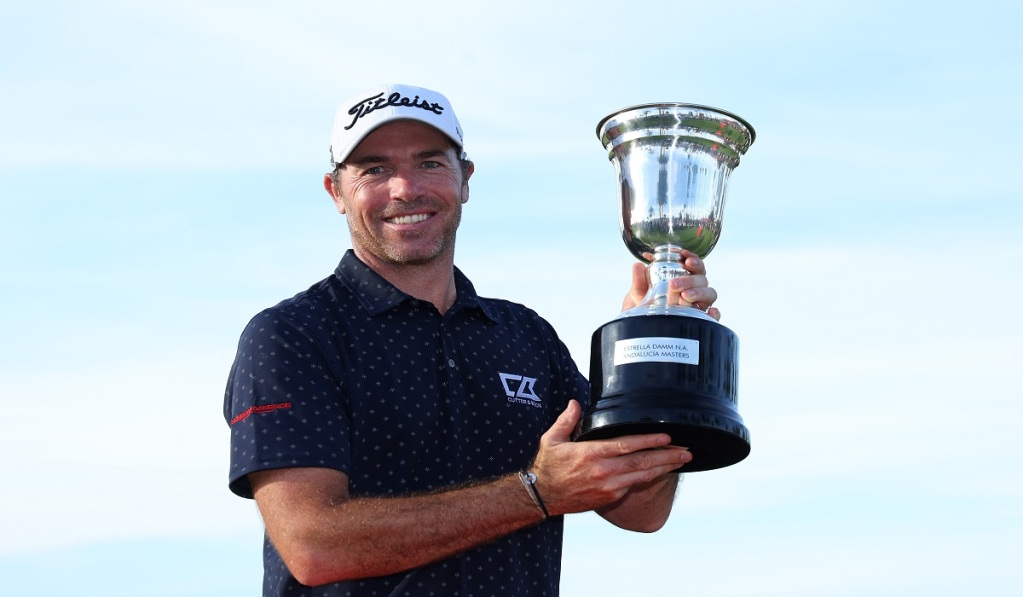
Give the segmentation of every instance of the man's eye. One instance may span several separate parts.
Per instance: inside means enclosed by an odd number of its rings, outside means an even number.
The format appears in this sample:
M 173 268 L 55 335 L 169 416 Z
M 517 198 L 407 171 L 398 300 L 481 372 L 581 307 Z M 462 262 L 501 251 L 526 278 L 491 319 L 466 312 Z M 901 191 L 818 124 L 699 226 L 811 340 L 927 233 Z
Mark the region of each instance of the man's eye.
M 443 167 L 442 163 L 435 161 L 427 161 L 422 164 L 425 169 L 434 169 Z
M 384 172 L 384 168 L 381 166 L 375 166 L 377 167 L 372 167 L 365 170 L 363 174 L 370 175 L 378 175 Z

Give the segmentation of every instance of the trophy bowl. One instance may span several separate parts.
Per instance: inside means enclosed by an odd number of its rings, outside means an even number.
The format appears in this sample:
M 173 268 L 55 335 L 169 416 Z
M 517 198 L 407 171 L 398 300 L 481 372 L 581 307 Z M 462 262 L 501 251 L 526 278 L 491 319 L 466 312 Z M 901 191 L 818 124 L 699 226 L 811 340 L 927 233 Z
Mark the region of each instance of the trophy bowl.
M 738 340 L 736 334 L 696 307 L 667 304 L 669 280 L 688 274 L 680 263 L 682 248 L 705 258 L 720 238 L 727 183 L 730 175 L 756 137 L 753 127 L 736 115 L 710 107 L 683 103 L 655 103 L 630 107 L 611 114 L 598 123 L 597 132 L 619 177 L 619 217 L 623 241 L 632 254 L 648 264 L 649 291 L 640 303 L 597 329 L 592 336 L 590 372 L 591 402 L 576 431 L 575 440 L 583 441 L 646 433 L 668 433 L 674 445 L 687 447 L 694 457 L 684 468 L 687 473 L 727 467 L 742 460 L 750 453 L 749 432 L 737 410 Z

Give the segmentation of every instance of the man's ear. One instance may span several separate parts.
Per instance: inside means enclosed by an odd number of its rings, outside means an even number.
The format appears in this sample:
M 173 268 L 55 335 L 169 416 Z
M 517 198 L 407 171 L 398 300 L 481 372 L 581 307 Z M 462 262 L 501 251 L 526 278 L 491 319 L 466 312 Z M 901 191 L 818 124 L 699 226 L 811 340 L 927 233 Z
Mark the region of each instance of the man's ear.
M 335 204 L 338 211 L 342 214 L 346 214 L 344 203 L 341 197 L 340 189 L 335 186 L 333 178 L 330 173 L 324 174 L 323 184 L 324 188 L 328 193 Z
M 474 163 L 470 161 L 465 171 L 465 178 L 463 182 L 463 188 L 461 196 L 461 201 L 464 205 L 469 199 L 469 187 L 468 182 L 470 178 L 474 171 Z

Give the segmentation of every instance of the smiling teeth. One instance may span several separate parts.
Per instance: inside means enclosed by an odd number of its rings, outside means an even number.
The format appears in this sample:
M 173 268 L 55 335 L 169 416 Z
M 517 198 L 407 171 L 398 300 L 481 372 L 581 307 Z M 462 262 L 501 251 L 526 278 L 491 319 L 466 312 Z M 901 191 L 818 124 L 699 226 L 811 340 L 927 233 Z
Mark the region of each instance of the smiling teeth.
M 425 220 L 430 217 L 426 214 L 414 214 L 416 215 L 400 216 L 390 219 L 390 222 L 397 224 L 412 224 L 420 222 Z

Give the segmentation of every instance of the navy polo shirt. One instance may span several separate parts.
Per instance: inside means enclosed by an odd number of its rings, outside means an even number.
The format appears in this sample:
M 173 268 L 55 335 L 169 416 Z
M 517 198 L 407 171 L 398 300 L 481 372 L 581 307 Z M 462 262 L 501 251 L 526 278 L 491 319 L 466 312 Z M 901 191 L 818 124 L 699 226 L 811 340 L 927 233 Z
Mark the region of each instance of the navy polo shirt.
M 586 406 L 589 387 L 551 326 L 535 312 L 512 302 L 478 297 L 470 281 L 456 268 L 457 301 L 443 316 L 429 303 L 411 297 L 392 286 L 348 251 L 331 277 L 254 317 L 242 334 L 225 396 L 225 416 L 231 427 L 230 489 L 242 497 L 253 497 L 246 475 L 256 471 L 289 467 L 326 467 L 347 473 L 352 496 L 396 496 L 420 493 L 507 474 L 529 466 L 541 437 L 573 397 Z M 562 517 L 555 517 L 486 545 L 419 569 L 387 576 L 318 587 L 315 592 L 296 583 L 268 540 L 264 550 L 264 595 L 557 595 L 560 574 Z

